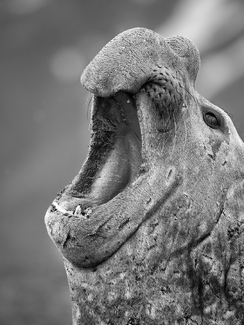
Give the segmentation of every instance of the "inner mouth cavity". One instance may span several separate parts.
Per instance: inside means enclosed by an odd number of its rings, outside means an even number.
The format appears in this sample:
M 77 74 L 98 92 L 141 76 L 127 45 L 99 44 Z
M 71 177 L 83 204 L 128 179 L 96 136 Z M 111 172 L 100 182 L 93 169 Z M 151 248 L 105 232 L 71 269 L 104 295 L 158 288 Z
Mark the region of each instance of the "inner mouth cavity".
M 123 92 L 118 92 L 113 97 L 105 98 L 94 96 L 93 101 L 92 122 L 91 126 L 92 130 L 90 146 L 88 156 L 81 170 L 68 189 L 69 203 L 66 200 L 65 209 L 71 211 L 76 215 L 83 215 L 89 218 L 89 214 L 83 212 L 92 207 L 106 203 L 117 195 L 133 182 L 137 175 L 142 161 L 141 154 L 141 133 L 138 120 L 134 96 Z

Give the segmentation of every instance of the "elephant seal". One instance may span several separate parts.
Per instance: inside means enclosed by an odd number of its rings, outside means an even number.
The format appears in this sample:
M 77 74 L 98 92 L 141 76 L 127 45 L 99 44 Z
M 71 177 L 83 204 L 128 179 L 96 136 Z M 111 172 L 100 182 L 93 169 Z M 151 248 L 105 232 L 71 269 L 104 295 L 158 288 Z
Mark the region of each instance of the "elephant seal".
M 145 28 L 135 28 L 119 34 L 104 47 L 86 68 L 81 77 L 81 84 L 93 94 L 91 125 L 91 140 L 88 156 L 77 176 L 56 198 L 46 213 L 45 222 L 49 235 L 63 256 L 72 298 L 73 324 L 97 325 L 192 324 L 244 324 L 244 199 L 244 146 L 228 114 L 199 95 L 195 89 L 195 82 L 200 64 L 200 57 L 197 49 L 192 42 L 181 36 L 165 38 Z

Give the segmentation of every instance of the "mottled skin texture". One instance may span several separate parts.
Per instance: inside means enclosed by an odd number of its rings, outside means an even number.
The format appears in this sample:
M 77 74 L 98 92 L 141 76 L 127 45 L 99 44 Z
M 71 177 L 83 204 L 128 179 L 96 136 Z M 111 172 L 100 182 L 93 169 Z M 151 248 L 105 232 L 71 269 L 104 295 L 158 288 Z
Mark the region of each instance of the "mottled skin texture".
M 190 324 L 233 324 L 240 325 L 244 323 L 244 182 L 244 146 L 229 116 L 221 109 L 209 102 L 197 93 L 194 86 L 200 63 L 198 51 L 190 41 L 180 36 L 166 39 L 148 29 L 136 28 L 120 34 L 103 48 L 85 70 L 81 79 L 82 85 L 94 95 L 93 105 L 91 142 L 88 157 L 77 177 L 58 196 L 47 212 L 45 220 L 49 235 L 63 255 L 71 293 L 73 313 L 73 324 L 133 325 Z

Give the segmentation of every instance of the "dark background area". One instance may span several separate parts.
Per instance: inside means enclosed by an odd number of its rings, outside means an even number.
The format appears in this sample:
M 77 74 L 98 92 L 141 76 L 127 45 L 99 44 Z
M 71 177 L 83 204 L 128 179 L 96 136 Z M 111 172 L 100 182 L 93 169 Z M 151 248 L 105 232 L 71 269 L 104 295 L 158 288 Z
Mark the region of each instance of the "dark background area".
M 61 256 L 56 249 L 47 235 L 43 219 L 47 208 L 60 190 L 73 179 L 86 157 L 89 140 L 89 108 L 87 102 L 88 94 L 80 85 L 79 78 L 84 68 L 102 47 L 119 32 L 132 27 L 146 27 L 159 32 L 164 36 L 179 34 L 190 37 L 200 49 L 203 61 L 197 85 L 198 91 L 219 106 L 223 107 L 231 114 L 241 136 L 244 130 L 244 114 L 243 109 L 244 89 L 244 26 L 243 15 L 244 11 L 242 1 L 234 1 L 227 5 L 227 1 L 206 0 L 202 9 L 201 1 L 131 0 L 117 1 L 113 0 L 0 0 L 0 100 L 1 178 L 0 255 L 0 325 L 25 324 L 71 324 L 71 310 L 68 286 Z

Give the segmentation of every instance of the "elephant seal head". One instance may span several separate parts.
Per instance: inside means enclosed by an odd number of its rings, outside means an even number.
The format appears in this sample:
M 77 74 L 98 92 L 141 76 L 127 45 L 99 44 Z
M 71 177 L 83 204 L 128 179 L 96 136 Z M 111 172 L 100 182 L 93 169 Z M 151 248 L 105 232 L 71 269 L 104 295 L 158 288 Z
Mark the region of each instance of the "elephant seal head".
M 81 84 L 93 94 L 91 143 L 88 156 L 78 175 L 57 197 L 47 212 L 45 221 L 50 236 L 67 261 L 80 270 L 104 270 L 111 267 L 115 270 L 118 263 L 120 271 L 127 262 L 140 279 L 157 269 L 175 284 L 180 279 L 184 282 L 184 274 L 192 275 L 194 283 L 187 284 L 192 290 L 192 299 L 199 300 L 199 291 L 201 286 L 198 281 L 201 267 L 210 268 L 214 272 L 221 268 L 220 280 L 209 280 L 210 286 L 226 287 L 227 272 L 233 280 L 237 267 L 238 254 L 234 253 L 240 241 L 244 219 L 243 192 L 244 158 L 244 146 L 228 114 L 199 95 L 194 86 L 200 63 L 199 53 L 194 44 L 186 38 L 178 36 L 165 39 L 152 31 L 142 28 L 136 28 L 121 33 L 106 45 L 86 68 L 81 77 Z M 222 249 L 228 246 L 228 254 L 223 258 Z

